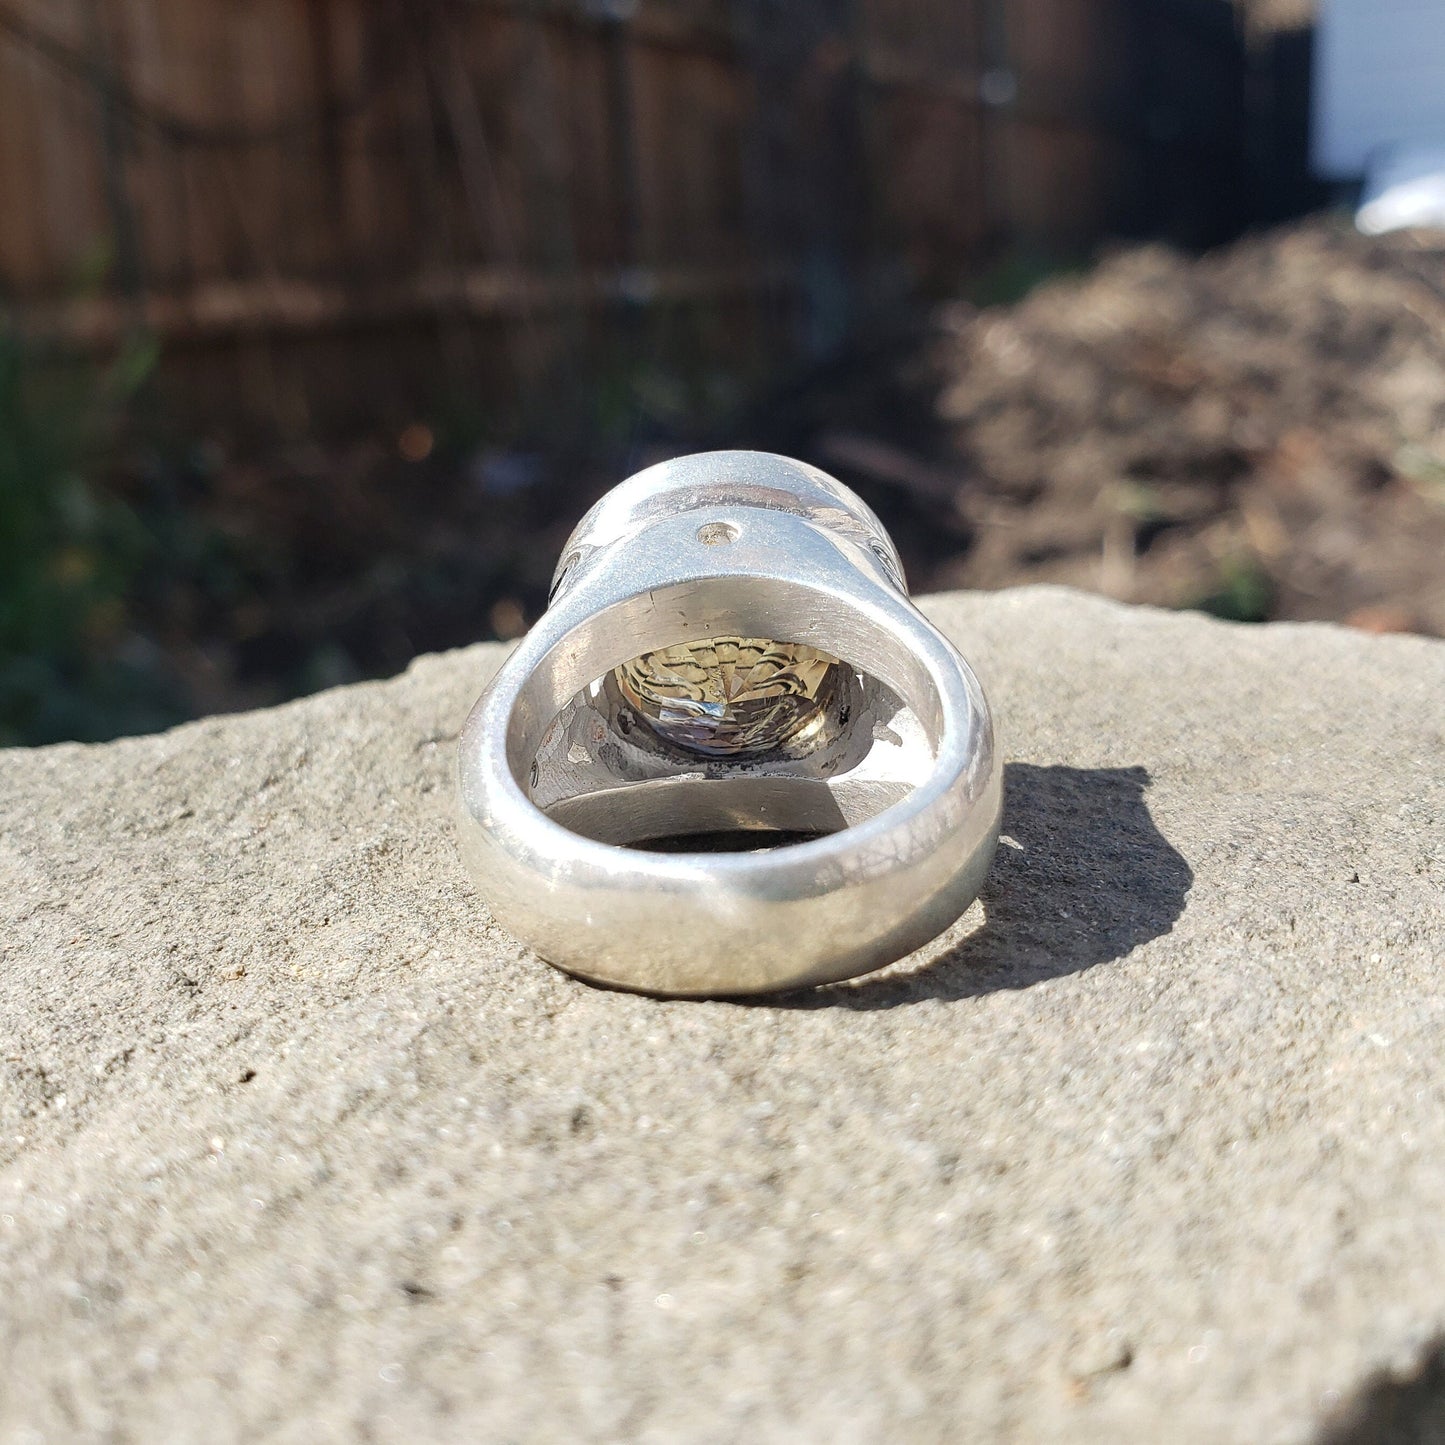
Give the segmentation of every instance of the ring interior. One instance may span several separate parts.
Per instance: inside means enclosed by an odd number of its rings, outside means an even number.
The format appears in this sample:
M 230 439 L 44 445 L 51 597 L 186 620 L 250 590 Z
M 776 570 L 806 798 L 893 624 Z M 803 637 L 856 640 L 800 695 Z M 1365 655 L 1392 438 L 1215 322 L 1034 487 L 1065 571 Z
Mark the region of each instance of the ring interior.
M 830 834 L 866 821 L 906 797 L 928 775 L 943 727 L 938 689 L 922 660 L 870 617 L 832 598 L 829 612 L 819 611 L 816 592 L 806 588 L 806 608 L 787 598 L 770 610 L 792 612 L 788 643 L 802 642 L 829 652 L 853 672 L 862 705 L 847 731 L 847 746 L 796 758 L 713 759 L 653 746 L 643 762 L 588 701 L 601 678 L 643 652 L 722 635 L 780 635 L 779 618 L 716 605 L 711 614 L 687 626 L 659 594 L 631 600 L 590 619 L 553 647 L 522 685 L 513 706 L 508 751 L 513 774 L 521 788 L 554 822 L 597 842 L 634 847 L 651 839 L 730 833 Z M 756 578 L 745 588 L 714 591 L 757 594 Z M 870 657 L 866 672 L 853 659 Z M 798 617 L 812 620 L 812 626 L 797 627 Z M 667 631 L 654 623 L 671 616 Z M 768 584 L 774 591 L 794 584 Z
M 866 656 L 868 675 L 888 686 L 919 719 L 933 749 L 940 744 L 944 725 L 942 696 L 925 660 L 883 619 L 863 611 L 849 600 L 802 582 L 775 578 L 705 578 L 649 590 L 614 603 L 573 626 L 548 649 L 517 688 L 508 714 L 507 763 L 518 783 L 523 785 L 543 736 L 565 706 L 587 685 L 641 654 L 719 636 L 773 636 L 816 647 L 846 661 Z
M 728 772 L 685 756 L 676 759 L 679 770 L 674 775 L 630 781 L 605 780 L 595 788 L 558 799 L 543 806 L 547 816 L 572 831 L 600 842 L 634 847 L 645 840 L 704 834 L 772 833 L 818 835 L 835 833 L 864 822 L 906 797 L 921 779 L 868 775 L 869 751 L 855 772 L 823 777 L 806 772 L 807 758 L 793 766 L 751 776 L 736 765 Z M 900 718 L 901 708 L 890 719 L 895 735 L 916 731 L 916 723 Z M 929 760 L 914 746 L 905 761 L 921 761 L 920 774 Z

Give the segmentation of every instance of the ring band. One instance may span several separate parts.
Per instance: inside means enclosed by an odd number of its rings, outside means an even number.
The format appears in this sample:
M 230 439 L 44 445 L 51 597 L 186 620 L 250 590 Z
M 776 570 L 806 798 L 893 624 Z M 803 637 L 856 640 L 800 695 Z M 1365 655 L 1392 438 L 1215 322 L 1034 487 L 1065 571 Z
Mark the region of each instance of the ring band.
M 577 976 L 612 986 L 674 996 L 756 993 L 838 981 L 894 962 L 946 929 L 978 895 L 997 842 L 1002 788 L 988 705 L 972 669 L 908 599 L 896 550 L 871 509 L 835 479 L 797 461 L 761 453 L 717 451 L 662 463 L 625 480 L 587 513 L 564 549 L 547 611 L 502 665 L 468 716 L 459 743 L 460 851 L 494 917 L 544 959 Z M 699 837 L 726 834 L 745 843 L 740 851 L 699 851 Z

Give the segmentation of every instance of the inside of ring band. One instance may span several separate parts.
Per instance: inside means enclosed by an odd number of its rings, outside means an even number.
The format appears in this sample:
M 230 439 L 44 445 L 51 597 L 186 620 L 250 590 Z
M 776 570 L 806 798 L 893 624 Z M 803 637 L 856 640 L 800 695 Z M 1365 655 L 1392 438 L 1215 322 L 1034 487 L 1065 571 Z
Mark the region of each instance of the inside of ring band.
M 713 839 L 709 851 L 741 851 L 761 846 L 779 846 L 839 832 L 869 819 L 907 795 L 912 785 L 898 780 L 852 786 L 846 779 L 832 785 L 814 779 L 778 777 L 764 780 L 702 778 L 695 776 L 608 788 L 573 795 L 546 808 L 549 817 L 586 838 L 628 847 L 673 850 L 677 839 Z
M 806 669 L 801 680 L 766 670 L 760 677 L 708 676 L 711 695 L 699 711 L 681 710 L 684 727 L 676 731 L 667 710 L 644 711 L 644 695 L 618 684 L 626 664 L 592 683 L 562 709 L 535 757 L 526 785 L 532 800 L 556 822 L 596 841 L 636 847 L 684 837 L 734 837 L 734 847 L 756 847 L 764 834 L 784 842 L 836 832 L 872 817 L 906 795 L 932 764 L 932 749 L 915 717 L 888 688 L 838 659 L 829 660 L 830 683 L 810 697 Z M 696 646 L 711 659 L 720 640 L 705 639 Z
M 550 648 L 516 690 L 507 724 L 507 759 L 514 776 L 523 784 L 535 755 L 560 712 L 585 688 L 620 665 L 648 652 L 715 637 L 762 638 L 781 637 L 822 650 L 850 663 L 888 687 L 916 715 L 935 748 L 943 733 L 943 698 L 917 643 L 922 621 L 905 606 L 899 615 L 880 617 L 863 611 L 849 600 L 803 581 L 722 576 L 648 590 L 625 597 L 578 623 Z
M 805 597 L 810 606 L 771 609 L 814 621 L 808 635 L 795 641 L 772 619 L 719 606 L 697 607 L 696 590 L 688 599 L 699 618 L 689 636 L 642 625 L 669 612 L 654 594 L 632 619 L 625 606 L 591 620 L 582 643 L 552 649 L 561 666 L 539 666 L 519 691 L 508 736 L 514 775 L 533 802 L 555 821 L 591 840 L 633 847 L 677 846 L 675 840 L 709 838 L 713 847 L 756 847 L 759 841 L 792 842 L 849 828 L 901 800 L 930 772 L 938 743 L 942 708 L 930 674 L 902 636 L 843 603 L 820 618 L 816 591 Z M 879 673 L 912 683 L 907 702 Z M 738 625 L 769 620 L 771 636 Z M 566 694 L 554 712 L 547 699 Z
M 776 643 L 751 672 L 743 667 L 760 649 L 736 649 L 737 639 L 707 638 L 674 647 L 694 654 L 685 680 L 702 689 L 701 699 L 648 693 L 638 679 L 660 676 L 639 665 L 646 655 L 629 658 L 578 690 L 550 721 L 521 782 L 531 800 L 554 821 L 591 840 L 630 847 L 732 851 L 786 844 L 854 827 L 904 799 L 931 771 L 937 742 L 892 688 L 852 663 L 805 644 Z M 713 717 L 728 747 L 711 747 L 701 724 Z M 690 707 L 643 709 L 660 698 Z M 713 670 L 696 676 L 697 656 Z M 662 670 L 662 682 L 672 686 L 673 672 Z

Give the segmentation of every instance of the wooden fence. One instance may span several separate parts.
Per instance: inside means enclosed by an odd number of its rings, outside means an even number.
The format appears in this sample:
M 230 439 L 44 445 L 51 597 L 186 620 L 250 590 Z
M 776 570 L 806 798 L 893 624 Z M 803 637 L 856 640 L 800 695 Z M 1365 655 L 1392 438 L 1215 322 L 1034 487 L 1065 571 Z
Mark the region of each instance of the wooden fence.
M 1198 223 L 1199 187 L 1175 179 L 1230 164 L 1238 47 L 1222 0 L 331 0 L 0 0 L 0 302 L 23 331 L 96 350 L 141 327 L 161 339 L 169 379 L 205 413 L 263 412 L 299 426 L 383 405 L 416 406 L 441 384 L 526 392 L 581 358 L 606 358 L 622 317 L 673 316 L 701 357 L 739 344 L 825 349 L 879 296 L 950 285 L 1000 246 L 1073 250 L 1119 228 Z

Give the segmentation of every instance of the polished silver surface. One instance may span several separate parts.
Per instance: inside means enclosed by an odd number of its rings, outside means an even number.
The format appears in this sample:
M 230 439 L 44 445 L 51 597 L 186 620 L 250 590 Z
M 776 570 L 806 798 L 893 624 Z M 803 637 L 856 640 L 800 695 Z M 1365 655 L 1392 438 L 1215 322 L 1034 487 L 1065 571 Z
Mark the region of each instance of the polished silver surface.
M 896 550 L 875 515 L 842 484 L 801 462 L 761 453 L 718 451 L 661 463 L 621 483 L 584 517 L 561 554 L 548 610 L 501 667 L 470 713 L 459 742 L 461 854 L 495 918 L 549 962 L 591 981 L 674 996 L 754 993 L 836 981 L 891 963 L 946 929 L 977 895 L 997 844 L 1002 785 L 989 711 L 977 679 L 953 646 L 908 601 Z M 759 843 L 736 851 L 704 851 L 687 840 L 719 837 Z

